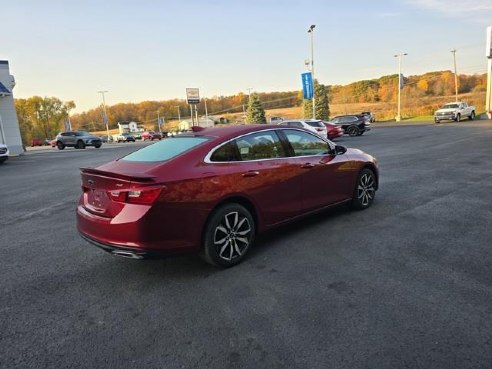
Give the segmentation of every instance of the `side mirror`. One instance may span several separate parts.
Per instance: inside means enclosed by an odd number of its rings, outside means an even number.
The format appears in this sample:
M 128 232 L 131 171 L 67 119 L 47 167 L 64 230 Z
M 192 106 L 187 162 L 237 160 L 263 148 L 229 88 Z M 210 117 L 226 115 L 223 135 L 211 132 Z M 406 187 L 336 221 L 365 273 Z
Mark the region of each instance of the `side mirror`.
M 335 153 L 336 155 L 340 155 L 345 154 L 347 150 L 346 147 L 340 145 L 336 145 L 335 148 Z

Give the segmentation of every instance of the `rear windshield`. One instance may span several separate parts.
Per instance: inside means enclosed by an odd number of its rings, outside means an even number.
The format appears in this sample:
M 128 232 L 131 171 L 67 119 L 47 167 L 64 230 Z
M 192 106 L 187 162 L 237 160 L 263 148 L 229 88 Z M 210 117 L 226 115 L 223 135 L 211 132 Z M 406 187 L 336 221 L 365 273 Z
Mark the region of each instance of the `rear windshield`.
M 307 124 L 313 127 L 324 127 L 323 123 L 320 121 L 306 121 Z
M 175 157 L 210 139 L 206 137 L 174 137 L 172 138 L 167 138 L 164 140 L 146 147 L 130 154 L 120 160 L 138 162 L 154 162 L 165 161 Z

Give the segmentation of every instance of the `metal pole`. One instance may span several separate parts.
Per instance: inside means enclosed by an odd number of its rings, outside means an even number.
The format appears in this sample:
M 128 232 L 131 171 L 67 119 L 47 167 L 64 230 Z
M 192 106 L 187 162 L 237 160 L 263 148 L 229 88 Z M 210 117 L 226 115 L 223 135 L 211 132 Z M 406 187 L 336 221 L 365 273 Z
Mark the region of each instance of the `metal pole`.
M 204 98 L 205 108 L 205 116 L 208 121 L 208 113 L 207 106 L 207 102 L 206 98 Z
M 157 121 L 159 133 L 161 133 L 160 114 L 159 109 L 157 112 Z
M 103 91 L 98 91 L 98 93 L 101 93 L 103 102 L 103 110 L 106 121 L 105 124 L 106 124 L 107 138 L 107 143 L 109 143 L 111 142 L 109 136 L 109 123 L 106 109 L 105 98 L 105 93 L 110 92 L 106 90 L 101 90 Z
M 458 102 L 458 78 L 457 74 L 456 57 L 456 49 L 454 49 L 450 51 L 453 55 L 454 67 L 455 87 L 455 102 Z
M 180 105 L 176 106 L 178 111 L 178 121 L 182 120 L 181 119 L 180 112 L 180 106 L 178 106 Z
M 402 84 L 401 77 L 401 62 L 402 56 L 407 55 L 407 53 L 403 53 L 401 52 L 398 54 L 393 56 L 398 57 L 398 67 L 399 65 L 398 72 L 398 102 L 397 115 L 395 119 L 397 122 L 401 120 L 401 88 Z
M 312 120 L 316 119 L 316 115 L 315 110 L 316 112 L 315 100 L 316 96 L 315 87 L 315 81 L 314 60 L 314 31 L 315 25 L 311 25 L 308 31 L 309 34 L 310 32 L 311 46 L 311 71 L 313 83 L 313 87 L 312 108 Z

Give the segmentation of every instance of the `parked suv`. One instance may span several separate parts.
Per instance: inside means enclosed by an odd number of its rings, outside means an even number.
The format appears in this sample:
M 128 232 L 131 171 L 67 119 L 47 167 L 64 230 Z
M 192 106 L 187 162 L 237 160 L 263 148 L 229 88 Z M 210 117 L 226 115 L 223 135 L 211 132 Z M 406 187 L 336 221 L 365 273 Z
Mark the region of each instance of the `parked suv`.
M 9 157 L 9 152 L 8 147 L 4 144 L 0 144 L 0 164 L 4 163 Z
M 100 148 L 102 145 L 102 139 L 85 131 L 69 131 L 59 133 L 56 138 L 56 145 L 60 151 L 67 147 L 74 147 L 78 149 L 83 149 L 87 146 L 93 146 L 96 148 Z
M 343 129 L 345 134 L 352 136 L 360 136 L 365 132 L 370 130 L 370 123 L 364 115 L 360 114 L 350 115 L 338 116 L 332 119 L 330 122 L 337 125 L 341 126 Z

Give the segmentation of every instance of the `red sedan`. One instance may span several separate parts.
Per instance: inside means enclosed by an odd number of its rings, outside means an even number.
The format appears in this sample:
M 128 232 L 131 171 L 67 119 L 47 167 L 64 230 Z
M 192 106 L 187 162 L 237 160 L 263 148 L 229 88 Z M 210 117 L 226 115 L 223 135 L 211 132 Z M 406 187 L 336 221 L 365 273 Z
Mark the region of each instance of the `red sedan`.
M 141 137 L 143 141 L 148 140 L 161 140 L 162 137 L 160 133 L 158 133 L 151 131 L 147 131 L 149 132 L 143 132 L 141 135 Z
M 198 252 L 210 264 L 226 267 L 239 263 L 253 244 L 257 233 L 334 205 L 349 202 L 357 209 L 367 209 L 373 202 L 378 185 L 378 171 L 375 158 L 358 150 L 337 146 L 302 128 L 273 125 L 246 125 L 204 129 L 197 128 L 192 132 L 167 139 L 95 168 L 81 168 L 82 192 L 77 209 L 77 224 L 80 234 L 88 241 L 116 255 L 137 259 L 160 254 Z
M 342 137 L 344 133 L 343 129 L 335 124 L 328 122 L 323 121 L 323 122 L 327 129 L 327 135 L 330 140 L 332 140 L 336 138 Z

